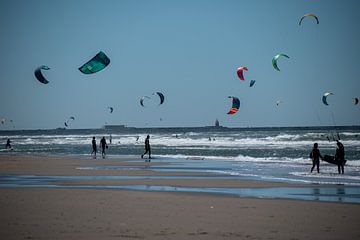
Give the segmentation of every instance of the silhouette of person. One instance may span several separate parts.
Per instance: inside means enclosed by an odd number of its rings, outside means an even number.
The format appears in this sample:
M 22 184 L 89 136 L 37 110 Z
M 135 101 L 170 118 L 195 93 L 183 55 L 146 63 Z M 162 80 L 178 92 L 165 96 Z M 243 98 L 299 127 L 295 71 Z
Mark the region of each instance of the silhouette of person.
M 344 166 L 346 161 L 345 160 L 345 152 L 343 144 L 338 140 L 337 141 L 337 146 L 335 156 L 335 160 L 337 161 L 338 171 L 339 174 L 344 174 Z
M 107 145 L 105 137 L 103 137 L 100 141 L 100 146 L 102 150 L 102 157 L 105 158 L 106 152 L 105 154 L 105 149 L 108 148 L 108 145 Z
M 318 144 L 316 143 L 314 143 L 313 148 L 310 154 L 310 158 L 312 159 L 313 166 L 312 164 L 311 172 L 312 174 L 312 172 L 315 167 L 316 164 L 317 167 L 317 171 L 319 174 L 319 168 L 320 160 L 318 159 L 322 158 L 321 159 L 323 158 L 318 148 Z
M 95 154 L 94 155 L 95 160 L 96 159 L 97 147 L 95 137 L 93 137 L 92 142 L 92 150 L 91 155 Z
M 145 140 L 145 150 L 144 154 L 141 155 L 141 157 L 142 159 L 147 152 L 149 155 L 149 161 L 148 159 L 149 163 L 151 158 L 151 152 L 150 143 L 149 141 L 150 137 L 148 134 Z
M 5 146 L 6 149 L 9 148 L 11 149 L 11 144 L 9 143 L 11 143 L 10 139 L 7 139 L 7 142 Z

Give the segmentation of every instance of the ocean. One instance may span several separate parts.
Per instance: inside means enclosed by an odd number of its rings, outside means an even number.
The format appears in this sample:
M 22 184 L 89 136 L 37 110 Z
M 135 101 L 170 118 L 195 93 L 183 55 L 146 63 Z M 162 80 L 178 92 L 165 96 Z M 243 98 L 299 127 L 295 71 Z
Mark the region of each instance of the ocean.
M 150 142 L 154 161 L 169 161 L 174 163 L 171 167 L 167 166 L 152 167 L 155 171 L 174 170 L 179 171 L 210 172 L 228 176 L 236 176 L 243 179 L 251 179 L 265 181 L 278 181 L 292 183 L 306 183 L 339 184 L 354 186 L 360 186 L 360 126 L 353 127 L 313 127 L 259 128 L 218 128 L 214 127 L 194 128 L 154 128 L 142 129 L 132 128 L 120 130 L 100 129 L 74 129 L 11 131 L 0 131 L 0 142 L 5 148 L 6 140 L 10 138 L 13 149 L 10 154 L 27 154 L 63 156 L 77 156 L 81 158 L 90 158 L 92 136 L 96 138 L 98 144 L 104 135 L 109 145 L 107 151 L 107 158 L 129 157 L 141 160 L 140 156 L 144 151 L 144 142 L 146 135 L 150 134 Z M 346 159 L 345 174 L 340 176 L 337 172 L 337 166 L 321 161 L 320 166 L 320 174 L 314 172 L 310 174 L 311 162 L 309 156 L 313 143 L 317 142 L 322 155 L 334 155 L 336 147 L 335 139 L 339 136 L 345 147 Z M 0 154 L 9 154 L 9 151 L 2 149 Z

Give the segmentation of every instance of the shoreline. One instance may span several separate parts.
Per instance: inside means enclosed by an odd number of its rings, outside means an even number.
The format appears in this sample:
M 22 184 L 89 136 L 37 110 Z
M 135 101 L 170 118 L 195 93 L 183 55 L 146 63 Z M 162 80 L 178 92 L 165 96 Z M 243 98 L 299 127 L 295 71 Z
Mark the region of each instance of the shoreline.
M 202 168 L 196 167 L 188 169 L 184 166 L 189 165 L 188 160 L 155 159 L 151 162 L 147 162 L 142 159 L 128 156 L 117 158 L 96 159 L 83 156 L 51 156 L 27 155 L 0 155 L 0 188 L 41 188 L 72 189 L 90 189 L 99 190 L 103 189 L 129 191 L 165 192 L 200 193 L 256 198 L 301 200 L 360 204 L 360 187 L 356 185 L 323 184 L 313 183 L 297 183 L 285 181 L 270 181 L 254 179 L 208 171 L 209 166 Z M 192 161 L 205 165 L 210 162 Z
M 167 166 L 173 164 L 165 161 L 147 163 L 138 161 L 138 159 L 87 159 L 71 157 L 53 157 L 24 155 L 8 156 L 0 155 L 0 183 L 19 181 L 22 187 L 8 187 L 0 186 L 0 210 L 2 214 L 0 224 L 0 237 L 6 239 L 153 239 L 356 239 L 360 237 L 360 230 L 357 226 L 360 219 L 360 203 L 329 202 L 321 200 L 311 201 L 277 198 L 239 196 L 219 193 L 190 191 L 178 191 L 182 188 L 211 189 L 235 189 L 266 192 L 285 188 L 298 189 L 315 188 L 321 191 L 331 190 L 334 186 L 295 184 L 224 178 L 212 173 L 157 171 L 151 170 L 151 166 Z M 79 166 L 103 166 L 106 165 L 110 170 L 93 170 L 79 169 Z M 44 183 L 51 183 L 61 187 L 36 186 Z M 149 189 L 127 189 L 126 186 L 137 187 L 141 186 Z M 175 191 L 161 190 L 167 186 L 174 187 Z M 124 166 L 112 171 L 112 166 Z M 115 186 L 115 188 L 109 188 L 105 186 Z M 135 168 L 140 166 L 144 169 Z

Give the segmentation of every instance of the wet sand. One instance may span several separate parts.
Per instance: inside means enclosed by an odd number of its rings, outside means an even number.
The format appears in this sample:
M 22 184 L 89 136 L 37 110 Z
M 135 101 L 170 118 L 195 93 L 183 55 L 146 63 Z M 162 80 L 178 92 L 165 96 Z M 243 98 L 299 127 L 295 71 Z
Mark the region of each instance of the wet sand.
M 177 192 L 135 191 L 106 189 L 18 188 L 0 188 L 0 239 L 7 239 L 360 239 L 360 204 L 351 204 L 292 200 L 247 198 L 228 195 Z M 40 175 L 45 176 L 58 175 L 62 176 L 127 175 L 204 175 L 211 176 L 207 173 L 155 172 L 151 170 L 126 168 L 119 170 L 86 170 L 85 166 L 105 165 L 110 166 L 141 166 L 158 163 L 128 162 L 124 159 L 91 159 L 48 157 L 44 156 L 20 156 L 0 155 L 0 175 Z M 64 184 L 90 184 L 94 185 L 109 184 L 150 184 L 179 186 L 248 187 L 294 186 L 290 184 L 215 178 L 204 179 L 153 179 L 87 180 L 65 181 Z

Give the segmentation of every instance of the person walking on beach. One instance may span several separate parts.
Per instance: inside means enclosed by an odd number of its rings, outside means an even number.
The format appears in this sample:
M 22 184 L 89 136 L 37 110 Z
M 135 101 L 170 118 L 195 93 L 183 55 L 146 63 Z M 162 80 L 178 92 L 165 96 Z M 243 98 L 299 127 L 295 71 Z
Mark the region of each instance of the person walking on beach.
M 93 137 L 92 142 L 92 150 L 91 155 L 95 154 L 94 155 L 95 160 L 96 159 L 97 147 L 95 137 Z
M 7 148 L 11 149 L 11 144 L 9 143 L 11 143 L 10 139 L 7 139 L 7 142 L 5 146 L 5 149 L 9 149 Z
M 105 137 L 104 137 L 100 140 L 100 144 L 102 151 L 102 157 L 105 158 L 106 152 L 105 154 L 105 149 L 108 148 L 108 145 L 107 145 Z
M 318 144 L 316 143 L 314 143 L 313 148 L 310 154 L 310 158 L 312 159 L 313 166 L 312 164 L 311 172 L 312 174 L 312 172 L 315 167 L 316 164 L 317 167 L 317 171 L 319 174 L 319 170 L 320 158 L 322 159 L 323 158 L 318 148 Z
M 346 161 L 345 160 L 345 152 L 343 144 L 338 140 L 337 141 L 337 146 L 335 156 L 335 160 L 337 161 L 338 171 L 339 174 L 344 174 L 344 166 Z
M 142 159 L 147 152 L 149 155 L 149 160 L 148 160 L 150 163 L 151 156 L 151 152 L 150 145 L 149 141 L 150 137 L 148 134 L 145 140 L 145 150 L 144 154 L 141 155 L 141 157 Z

